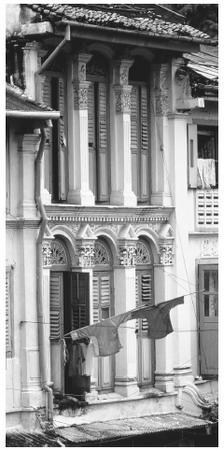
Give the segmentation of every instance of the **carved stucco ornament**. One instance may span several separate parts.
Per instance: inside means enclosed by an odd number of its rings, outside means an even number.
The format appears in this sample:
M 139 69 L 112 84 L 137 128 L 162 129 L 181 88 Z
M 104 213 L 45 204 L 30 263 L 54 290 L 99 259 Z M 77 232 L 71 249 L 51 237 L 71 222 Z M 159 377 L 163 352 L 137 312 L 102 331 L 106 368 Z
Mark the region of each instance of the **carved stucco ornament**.
M 159 245 L 159 263 L 162 265 L 172 265 L 174 261 L 174 258 L 173 239 L 161 239 Z

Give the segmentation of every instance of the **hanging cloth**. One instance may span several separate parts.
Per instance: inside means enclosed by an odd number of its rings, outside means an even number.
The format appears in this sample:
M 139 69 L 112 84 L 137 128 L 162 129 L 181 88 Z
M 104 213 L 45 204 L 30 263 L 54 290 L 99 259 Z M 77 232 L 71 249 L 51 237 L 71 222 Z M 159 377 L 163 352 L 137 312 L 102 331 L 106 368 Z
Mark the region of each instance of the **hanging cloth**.
M 216 186 L 216 179 L 215 164 L 215 160 L 213 159 L 205 159 L 199 158 L 197 161 L 198 178 L 197 185 L 203 189 L 210 189 L 213 185 L 213 187 Z
M 119 339 L 118 330 L 119 325 L 127 320 L 131 319 L 131 312 L 127 312 L 104 320 L 93 325 L 88 326 L 75 330 L 70 333 L 72 340 L 80 339 L 86 337 L 96 337 L 98 344 L 99 352 L 99 356 L 106 356 L 114 354 L 118 352 L 122 347 Z
M 169 313 L 171 309 L 180 304 L 184 304 L 184 300 L 183 296 L 169 301 L 162 302 L 157 305 L 148 307 L 144 309 L 140 310 L 133 311 L 132 318 L 138 319 L 141 318 L 146 318 L 148 322 L 148 336 L 152 339 L 159 339 L 163 338 L 173 331 L 173 328 L 171 322 Z
M 172 325 L 170 319 L 169 313 L 172 308 L 184 302 L 183 296 L 169 301 L 163 302 L 155 306 L 144 306 L 109 318 L 88 326 L 70 332 L 69 334 L 74 341 L 78 339 L 96 337 L 99 349 L 99 356 L 108 356 L 117 353 L 122 347 L 119 339 L 118 330 L 119 326 L 126 321 L 141 318 L 147 318 L 149 325 L 149 337 L 155 339 L 159 339 L 164 337 L 173 331 Z

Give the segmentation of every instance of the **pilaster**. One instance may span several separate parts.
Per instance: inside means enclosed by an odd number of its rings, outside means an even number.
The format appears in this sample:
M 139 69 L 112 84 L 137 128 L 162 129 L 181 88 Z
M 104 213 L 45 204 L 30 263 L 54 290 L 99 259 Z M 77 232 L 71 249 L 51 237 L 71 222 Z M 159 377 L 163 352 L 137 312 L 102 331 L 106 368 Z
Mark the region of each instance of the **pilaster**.
M 89 84 L 86 80 L 86 65 L 92 55 L 81 53 L 75 56 L 74 60 L 69 62 L 68 75 L 68 109 L 71 113 L 68 117 L 68 147 L 69 169 L 69 183 L 68 202 L 86 206 L 90 206 L 94 204 L 94 196 L 89 187 L 89 162 L 88 139 L 88 90 Z
M 39 135 L 35 134 L 24 134 L 18 136 L 19 167 L 19 215 L 27 219 L 36 218 L 35 191 L 35 158 L 38 144 L 40 139 Z
M 169 182 L 169 178 L 172 177 L 172 160 L 171 149 L 169 143 L 169 133 L 168 120 L 167 116 L 170 109 L 170 97 L 169 93 L 170 87 L 170 65 L 166 63 L 167 64 L 154 64 L 152 67 L 151 94 L 152 98 L 151 106 L 152 128 L 152 174 L 152 185 L 151 204 L 153 205 L 172 206 L 172 201 Z
M 118 393 L 124 396 L 136 395 L 139 391 L 137 384 L 137 342 L 135 332 L 135 321 L 130 321 L 119 326 L 119 334 L 121 343 L 123 347 L 116 356 L 115 390 Z M 114 269 L 115 293 L 115 312 L 118 314 L 129 310 L 135 308 L 136 304 L 135 293 L 135 275 L 136 239 L 130 240 L 123 239 L 119 241 L 119 265 Z
M 130 117 L 131 95 L 131 86 L 128 85 L 128 73 L 133 61 L 124 59 L 123 60 L 115 61 L 113 68 L 113 79 L 114 83 L 113 88 L 113 103 L 114 107 L 113 111 L 114 119 L 113 121 L 111 161 L 111 186 L 112 190 L 110 200 L 111 204 L 127 206 L 136 206 L 137 200 L 135 195 L 132 190 L 131 167 L 130 133 Z

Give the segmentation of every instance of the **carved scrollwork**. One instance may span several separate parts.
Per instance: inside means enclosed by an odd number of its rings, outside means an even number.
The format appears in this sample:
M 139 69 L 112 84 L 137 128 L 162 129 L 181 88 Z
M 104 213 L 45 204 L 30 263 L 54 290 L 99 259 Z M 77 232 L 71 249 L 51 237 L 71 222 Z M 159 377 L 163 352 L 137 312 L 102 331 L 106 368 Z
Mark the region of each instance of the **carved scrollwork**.
M 111 257 L 109 252 L 105 245 L 101 242 L 97 241 L 95 245 L 94 266 L 95 265 L 110 265 L 112 261 L 111 262 Z
M 94 244 L 90 243 L 92 244 L 87 244 L 78 246 L 78 262 L 79 266 L 84 267 L 92 267 L 94 264 L 94 257 L 95 253 L 94 248 Z
M 146 245 L 146 244 L 141 241 L 138 241 L 136 245 L 136 265 L 143 264 L 152 264 L 151 257 L 150 253 Z
M 51 266 L 52 264 L 52 250 L 51 246 L 52 242 L 51 240 L 44 240 L 42 244 L 42 254 L 43 266 Z
M 66 265 L 68 264 L 67 255 L 64 247 L 62 243 L 57 240 L 54 240 L 51 245 L 51 249 L 52 253 L 51 257 L 52 259 L 52 264 L 59 265 Z

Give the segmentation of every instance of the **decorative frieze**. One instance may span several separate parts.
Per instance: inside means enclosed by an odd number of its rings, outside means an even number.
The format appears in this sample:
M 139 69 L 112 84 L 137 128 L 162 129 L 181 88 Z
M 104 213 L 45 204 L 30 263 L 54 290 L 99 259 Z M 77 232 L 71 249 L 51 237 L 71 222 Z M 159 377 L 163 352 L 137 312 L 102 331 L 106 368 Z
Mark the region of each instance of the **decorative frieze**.
M 116 113 L 130 113 L 131 105 L 131 94 L 132 86 L 116 86 L 118 85 L 114 86 L 115 98 Z
M 127 85 L 128 85 L 129 71 L 130 68 L 133 64 L 134 60 L 127 59 L 123 59 L 121 60 L 116 60 L 114 63 L 114 77 L 115 83 L 122 86 Z

